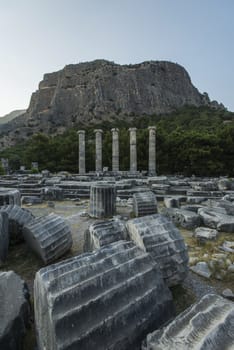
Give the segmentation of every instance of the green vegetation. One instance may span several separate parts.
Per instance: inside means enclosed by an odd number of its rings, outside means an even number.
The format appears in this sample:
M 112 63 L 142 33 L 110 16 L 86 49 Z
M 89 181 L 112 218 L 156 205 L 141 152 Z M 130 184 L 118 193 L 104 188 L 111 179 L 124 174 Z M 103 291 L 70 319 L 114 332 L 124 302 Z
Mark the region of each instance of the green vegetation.
M 103 166 L 108 166 L 111 170 L 111 150 L 112 146 L 111 135 L 111 128 L 118 127 L 120 131 L 120 170 L 129 170 L 129 135 L 128 128 L 134 126 L 138 128 L 137 135 L 138 170 L 148 170 L 148 125 L 155 125 L 157 129 L 157 168 L 158 174 L 176 174 L 210 176 L 226 175 L 234 177 L 234 113 L 203 107 L 198 108 L 192 107 L 185 107 L 168 115 L 136 117 L 132 116 L 125 119 L 99 123 L 98 128 L 103 128 Z M 67 130 L 63 135 L 49 136 L 41 133 L 34 136 L 25 143 L 0 152 L 1 157 L 9 158 L 10 169 L 17 170 L 20 164 L 26 165 L 30 169 L 32 161 L 38 161 L 40 170 L 47 169 L 53 172 L 64 170 L 77 173 L 78 155 L 78 137 L 75 130 L 86 129 L 86 165 L 88 172 L 95 169 L 95 138 L 93 130 L 97 128 L 97 124 L 87 127 L 78 123 L 74 128 Z

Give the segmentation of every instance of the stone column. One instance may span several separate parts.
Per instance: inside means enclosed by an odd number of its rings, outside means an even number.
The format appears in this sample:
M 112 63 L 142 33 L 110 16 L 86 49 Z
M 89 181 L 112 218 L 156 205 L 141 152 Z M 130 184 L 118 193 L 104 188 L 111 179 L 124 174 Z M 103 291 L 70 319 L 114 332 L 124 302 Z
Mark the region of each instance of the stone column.
M 156 127 L 154 126 L 150 126 L 148 127 L 149 133 L 149 154 L 148 171 L 149 175 L 156 175 Z
M 119 171 L 119 129 L 117 128 L 113 128 L 112 130 L 111 128 L 112 136 L 112 171 L 117 172 Z
M 137 147 L 136 136 L 136 132 L 137 128 L 131 128 L 129 129 L 130 135 L 130 172 L 136 172 L 137 170 Z
M 116 191 L 115 186 L 101 183 L 100 184 L 96 184 L 92 185 L 90 189 L 90 216 L 98 218 L 111 217 L 115 215 L 116 207 Z
M 81 175 L 86 173 L 85 160 L 85 132 L 84 130 L 80 130 L 76 133 L 79 135 L 79 174 L 81 174 Z
M 96 172 L 102 172 L 102 135 L 103 131 L 100 129 L 95 129 L 94 131 L 95 135 L 96 147 L 96 155 L 95 168 Z

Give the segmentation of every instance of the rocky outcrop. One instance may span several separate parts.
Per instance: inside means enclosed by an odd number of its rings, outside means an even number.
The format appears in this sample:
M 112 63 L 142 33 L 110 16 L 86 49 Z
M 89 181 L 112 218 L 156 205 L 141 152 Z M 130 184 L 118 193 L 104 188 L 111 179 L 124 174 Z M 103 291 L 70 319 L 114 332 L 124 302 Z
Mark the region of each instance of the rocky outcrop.
M 195 304 L 178 316 L 166 327 L 153 333 L 148 335 L 146 341 L 142 346 L 142 350 L 208 350 L 224 350 L 233 349 L 234 345 L 234 334 L 233 330 L 234 318 L 234 306 L 233 302 L 227 300 L 217 295 L 209 294 L 202 298 L 199 302 Z
M 183 67 L 175 63 L 163 61 L 150 61 L 132 65 L 120 65 L 104 60 L 94 60 L 96 61 L 69 65 L 57 72 L 46 74 L 39 85 L 39 89 L 32 94 L 30 104 L 26 113 L 3 125 L 0 129 L 2 134 L 1 141 L 1 147 L 13 144 L 18 140 L 25 139 L 37 132 L 57 133 L 62 131 L 78 122 L 88 123 L 92 121 L 97 122 L 105 119 L 122 118 L 128 116 L 137 116 L 168 113 L 177 108 L 187 105 L 199 106 L 206 105 L 212 105 L 207 94 L 202 94 L 192 85 L 189 75 Z M 223 106 L 215 105 L 214 108 L 220 108 Z
M 23 338 L 25 334 L 26 329 L 29 325 L 30 307 L 28 299 L 29 299 L 29 295 L 27 287 L 25 283 L 16 273 L 12 271 L 6 272 L 0 272 L 0 313 L 1 317 L 0 326 L 0 349 L 5 350 L 23 350 Z
M 47 267 L 42 269 L 37 272 L 34 285 L 34 299 L 36 327 L 39 350 L 79 349 L 86 350 L 120 349 L 124 350 L 131 349 L 139 350 L 141 342 L 152 327 L 158 328 L 173 316 L 174 311 L 171 293 L 164 283 L 158 267 L 149 254 L 144 252 L 131 242 L 119 241 L 99 249 L 92 253 L 86 253 Z

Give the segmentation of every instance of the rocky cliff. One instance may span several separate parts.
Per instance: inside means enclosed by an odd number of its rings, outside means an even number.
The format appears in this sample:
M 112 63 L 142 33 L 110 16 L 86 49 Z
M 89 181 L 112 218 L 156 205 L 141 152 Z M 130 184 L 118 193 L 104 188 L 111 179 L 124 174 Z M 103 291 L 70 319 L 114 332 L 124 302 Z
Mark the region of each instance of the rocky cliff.
M 79 122 L 87 123 L 120 118 L 135 117 L 145 115 L 168 113 L 175 109 L 187 105 L 199 106 L 204 105 L 210 105 L 216 108 L 223 108 L 216 102 L 210 102 L 208 95 L 200 93 L 192 84 L 189 76 L 185 69 L 177 64 L 164 61 L 151 61 L 133 65 L 120 65 L 104 60 L 96 60 L 91 62 L 69 65 L 57 72 L 45 74 L 43 79 L 39 84 L 39 89 L 32 94 L 31 101 L 26 113 L 16 118 L 10 122 L 0 127 L 0 140 L 2 148 L 11 145 L 30 136 L 35 132 L 58 133 Z

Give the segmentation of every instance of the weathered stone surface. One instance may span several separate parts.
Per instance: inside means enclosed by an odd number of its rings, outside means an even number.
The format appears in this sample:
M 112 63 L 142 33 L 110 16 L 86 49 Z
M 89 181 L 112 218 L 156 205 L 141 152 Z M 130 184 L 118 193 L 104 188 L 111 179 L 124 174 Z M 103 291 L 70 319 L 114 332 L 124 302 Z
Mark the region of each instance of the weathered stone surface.
M 7 257 L 8 251 L 9 242 L 8 223 L 8 216 L 6 213 L 2 212 L 0 214 L 0 265 L 5 262 Z
M 149 329 L 155 326 L 157 328 L 173 316 L 173 305 L 171 293 L 164 283 L 157 265 L 149 255 L 134 245 L 133 242 L 119 241 L 104 247 L 92 253 L 86 253 L 47 267 L 42 269 L 37 272 L 34 285 L 35 316 L 38 344 L 39 350 L 49 349 L 56 350 L 80 349 L 84 350 L 119 349 L 123 350 L 140 348 L 140 343 Z
M 165 210 L 164 211 L 165 215 L 169 217 L 175 224 L 178 224 L 183 227 L 188 229 L 192 229 L 200 225 L 200 216 L 192 211 L 174 208 L 169 208 Z
M 0 188 L 0 206 L 12 204 L 12 205 L 15 204 L 19 206 L 21 205 L 21 196 L 19 190 L 11 188 Z
M 4 212 L 7 213 L 9 220 L 9 234 L 10 244 L 18 243 L 24 240 L 23 233 L 23 227 L 29 223 L 34 219 L 34 215 L 28 210 L 20 207 L 17 205 L 7 205 L 0 208 L 0 212 Z
M 186 276 L 188 271 L 188 255 L 184 240 L 179 231 L 172 222 L 171 222 L 165 217 L 159 214 L 151 215 L 140 218 L 129 220 L 126 225 L 130 238 L 142 249 L 150 253 L 153 258 L 159 265 L 166 283 L 170 286 L 175 285 L 182 282 Z
M 63 200 L 64 198 L 64 194 L 63 189 L 55 186 L 47 187 L 43 188 L 42 193 L 42 198 L 45 200 Z
M 12 271 L 6 272 L 0 272 L 0 313 L 1 317 L 0 322 L 0 350 L 23 350 L 23 338 L 25 334 L 26 328 L 29 324 L 29 319 L 30 309 L 28 299 L 28 290 L 26 285 L 22 279 L 18 275 Z
M 213 208 L 209 209 L 210 208 L 203 208 L 198 210 L 198 213 L 202 220 L 205 226 L 207 226 L 211 228 L 215 228 L 219 231 L 227 232 L 232 233 L 234 232 L 234 216 L 228 215 L 223 214 L 218 212 L 218 211 Z
M 218 232 L 217 230 L 204 227 L 197 227 L 194 232 L 194 236 L 200 241 L 215 240 L 217 238 Z
M 98 183 L 100 184 L 95 184 L 91 186 L 90 191 L 90 216 L 98 218 L 111 217 L 115 214 L 116 206 L 116 191 L 115 186 L 108 184 L 102 183 Z
M 127 236 L 125 225 L 123 222 L 117 219 L 110 219 L 112 220 L 100 221 L 90 225 L 88 229 L 85 233 L 85 238 L 83 250 L 85 252 L 92 251 L 100 248 L 103 246 L 117 241 L 126 239 L 126 234 Z
M 191 270 L 197 274 L 201 276 L 206 278 L 210 278 L 212 274 L 212 272 L 209 268 L 208 264 L 206 262 L 202 261 L 199 262 L 195 265 L 190 267 Z
M 46 264 L 52 262 L 61 256 L 71 248 L 72 244 L 72 240 L 71 231 L 69 226 L 67 222 L 61 217 L 52 213 L 46 216 L 42 217 L 36 218 L 27 224 L 23 228 L 23 235 L 26 241 L 30 247 Z
M 158 212 L 157 204 L 157 200 L 155 195 L 153 192 L 149 191 L 145 192 L 135 193 L 133 196 L 133 207 L 134 215 L 137 217 L 154 214 Z
M 164 204 L 166 208 L 178 208 L 180 207 L 180 203 L 178 199 L 176 198 L 165 197 L 164 200 Z
M 90 62 L 68 65 L 58 72 L 45 74 L 39 85 L 39 89 L 32 94 L 30 105 L 25 114 L 2 126 L 2 133 L 6 134 L 1 140 L 5 146 L 16 142 L 23 137 L 27 137 L 27 133 L 38 133 L 41 127 L 45 133 L 55 133 L 73 127 L 74 123 L 82 122 L 87 124 L 92 120 L 108 119 L 113 117 L 122 118 L 132 114 L 137 116 L 168 113 L 175 109 L 187 105 L 201 106 L 202 105 L 212 105 L 207 95 L 202 95 L 192 84 L 189 76 L 183 67 L 175 63 L 163 61 L 149 61 L 134 65 L 120 65 L 104 60 L 97 60 Z
M 24 204 L 41 204 L 43 202 L 42 198 L 35 196 L 23 196 L 21 199 L 21 203 Z
M 170 324 L 162 329 L 148 335 L 146 340 L 142 346 L 142 350 L 221 350 L 228 350 L 234 348 L 234 333 L 233 329 L 234 317 L 234 303 L 214 294 L 207 294 L 197 303 L 193 305 L 175 318 Z

